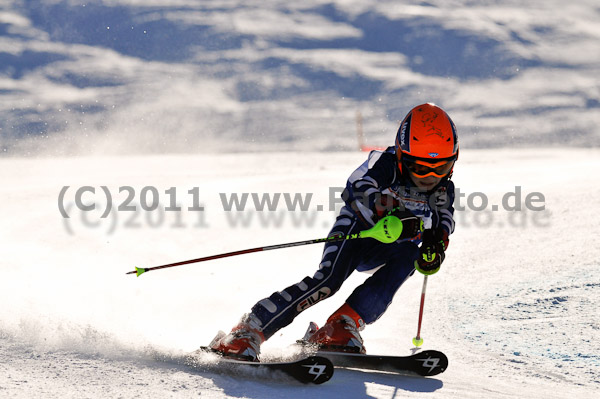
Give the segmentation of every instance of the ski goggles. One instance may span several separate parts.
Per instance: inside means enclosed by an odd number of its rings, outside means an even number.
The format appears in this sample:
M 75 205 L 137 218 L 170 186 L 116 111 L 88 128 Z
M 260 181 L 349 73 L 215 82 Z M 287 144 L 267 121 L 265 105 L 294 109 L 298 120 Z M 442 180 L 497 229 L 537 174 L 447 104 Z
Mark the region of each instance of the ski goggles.
M 402 159 L 402 166 L 409 170 L 414 176 L 421 178 L 432 176 L 442 178 L 448 175 L 451 171 L 454 165 L 456 159 L 455 157 L 438 160 L 437 162 L 430 162 L 429 160 L 425 160 L 403 156 Z

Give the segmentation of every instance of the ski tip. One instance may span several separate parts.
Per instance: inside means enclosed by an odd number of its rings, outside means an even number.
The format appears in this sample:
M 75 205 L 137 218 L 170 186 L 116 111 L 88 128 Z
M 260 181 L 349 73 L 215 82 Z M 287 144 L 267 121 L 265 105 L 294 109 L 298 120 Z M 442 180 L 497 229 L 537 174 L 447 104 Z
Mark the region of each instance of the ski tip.
M 419 367 L 415 371 L 419 374 L 423 376 L 434 376 L 444 372 L 448 367 L 449 362 L 447 356 L 443 353 L 439 351 L 433 350 L 426 350 L 422 352 L 412 356 L 419 362 L 420 362 Z
M 288 374 L 292 376 L 303 383 L 321 384 L 331 379 L 334 373 L 334 365 L 328 358 L 320 356 L 314 355 L 301 360 L 296 363 L 296 364 L 303 369 L 299 370 L 289 370 Z
M 413 345 L 418 348 L 419 347 L 421 347 L 423 343 L 423 339 L 418 337 L 414 337 L 412 341 Z

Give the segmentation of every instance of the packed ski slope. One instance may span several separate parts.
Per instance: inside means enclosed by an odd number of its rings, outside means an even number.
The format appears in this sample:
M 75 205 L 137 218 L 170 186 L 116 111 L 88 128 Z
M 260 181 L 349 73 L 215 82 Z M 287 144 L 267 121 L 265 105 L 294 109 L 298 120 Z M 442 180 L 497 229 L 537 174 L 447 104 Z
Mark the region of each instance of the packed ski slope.
M 0 318 L 0 397 L 22 398 L 105 397 L 205 397 L 209 398 L 318 397 L 555 398 L 594 397 L 600 390 L 600 347 L 598 342 L 600 294 L 598 231 L 600 193 L 593 176 L 600 167 L 598 150 L 464 150 L 455 169 L 455 182 L 465 196 L 460 204 L 467 209 L 457 212 L 457 227 L 442 270 L 429 280 L 423 328 L 424 347 L 442 350 L 450 357 L 450 369 L 437 377 L 425 379 L 338 369 L 332 380 L 322 386 L 306 386 L 264 378 L 249 378 L 188 370 L 183 367 L 154 361 L 150 352 L 182 353 L 207 343 L 219 329 L 228 329 L 258 300 L 316 271 L 322 249 L 319 245 L 260 253 L 149 273 L 138 278 L 124 274 L 137 266 L 149 266 L 240 249 L 325 236 L 336 213 L 329 211 L 330 191 L 343 186 L 348 175 L 367 155 L 359 152 L 230 154 L 214 155 L 13 159 L 0 159 L 1 203 Z M 415 331 L 422 278 L 416 274 L 402 287 L 386 314 L 362 333 L 369 353 L 408 354 Z M 287 354 L 286 346 L 302 335 L 310 319 L 320 324 L 366 276 L 355 272 L 337 295 L 311 308 L 264 345 L 265 358 Z M 282 198 L 277 211 L 251 212 L 253 201 L 246 203 L 246 212 L 225 211 L 220 192 L 228 199 L 234 193 L 313 193 L 308 211 L 287 212 Z M 137 211 L 114 210 L 101 219 L 107 200 L 102 185 L 111 192 L 114 207 L 122 204 L 128 193 L 118 187 L 131 186 Z M 158 211 L 142 210 L 143 187 L 156 187 L 160 202 Z M 96 193 L 83 192 L 81 205 L 97 204 L 95 211 L 79 211 L 75 202 L 77 188 L 96 187 Z M 181 211 L 163 211 L 172 204 L 166 191 L 174 186 Z M 195 197 L 187 191 L 195 189 L 203 212 L 188 210 Z M 485 197 L 488 201 L 486 210 L 475 211 Z M 515 195 L 503 196 L 521 190 L 521 199 L 515 203 Z M 522 211 L 504 210 L 521 203 Z M 524 210 L 529 195 L 530 205 L 538 210 Z M 71 218 L 61 216 L 61 204 Z M 59 193 L 69 185 L 62 201 Z
M 599 29 L 597 1 L 453 1 L 313 0 L 296 3 L 273 1 L 106 0 L 93 2 L 69 0 L 5 0 L 0 7 L 0 215 L 0 397 L 20 398 L 109 397 L 325 397 L 548 398 L 595 397 L 600 390 L 598 233 L 600 193 L 598 186 L 599 150 L 574 149 L 600 145 Z M 324 386 L 307 387 L 258 376 L 251 378 L 196 371 L 154 360 L 153 354 L 181 354 L 208 343 L 219 329 L 227 330 L 258 300 L 314 273 L 320 259 L 320 245 L 250 255 L 149 273 L 138 278 L 124 275 L 136 266 L 150 266 L 234 250 L 325 236 L 335 216 L 336 194 L 367 154 L 355 152 L 356 113 L 360 110 L 368 145 L 391 145 L 398 122 L 412 106 L 430 100 L 446 108 L 459 127 L 461 154 L 454 179 L 464 195 L 444 269 L 429 280 L 423 332 L 426 347 L 445 351 L 451 367 L 439 377 L 425 379 L 341 370 Z M 388 312 L 363 333 L 369 353 L 409 354 L 415 332 L 422 277 L 416 275 L 403 286 Z M 263 346 L 266 359 L 289 354 L 288 345 L 302 335 L 310 319 L 320 324 L 366 276 L 355 273 L 337 295 L 308 310 Z M 311 203 L 287 212 L 286 201 L 312 193 Z M 262 194 L 279 195 L 279 205 L 271 212 Z M 248 193 L 244 212 L 236 212 L 234 193 L 241 200 Z M 95 203 L 96 210 L 80 210 Z

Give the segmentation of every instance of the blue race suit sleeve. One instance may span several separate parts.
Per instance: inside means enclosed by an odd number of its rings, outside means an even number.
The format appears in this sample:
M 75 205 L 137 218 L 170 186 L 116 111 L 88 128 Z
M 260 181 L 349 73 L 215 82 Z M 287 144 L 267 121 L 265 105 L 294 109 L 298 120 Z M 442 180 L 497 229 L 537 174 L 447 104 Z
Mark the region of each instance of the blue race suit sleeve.
M 342 197 L 346 203 L 362 221 L 371 226 L 375 223 L 375 215 L 374 211 L 376 203 L 380 197 L 382 190 L 388 187 L 394 182 L 397 177 L 398 169 L 396 163 L 396 157 L 393 153 L 373 151 L 369 154 L 369 159 L 358 168 L 354 172 L 348 180 L 344 191 Z

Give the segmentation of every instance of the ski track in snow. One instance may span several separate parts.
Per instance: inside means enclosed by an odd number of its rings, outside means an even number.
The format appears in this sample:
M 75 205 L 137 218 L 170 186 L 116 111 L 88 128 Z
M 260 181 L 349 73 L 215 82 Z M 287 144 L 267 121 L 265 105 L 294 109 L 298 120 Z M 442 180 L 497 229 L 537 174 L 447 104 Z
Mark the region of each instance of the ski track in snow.
M 444 266 L 428 285 L 423 330 L 426 348 L 443 350 L 451 361 L 446 373 L 426 379 L 352 370 L 337 370 L 332 380 L 321 386 L 305 386 L 279 379 L 190 369 L 181 365 L 158 361 L 150 353 L 182 354 L 208 342 L 220 328 L 226 330 L 258 300 L 315 272 L 320 256 L 321 246 L 287 249 L 145 274 L 139 278 L 124 275 L 136 265 L 154 265 L 227 251 L 324 236 L 335 214 L 323 211 L 312 226 L 263 227 L 255 220 L 246 227 L 231 227 L 219 199 L 218 192 L 314 192 L 313 204 L 327 204 L 329 187 L 339 187 L 365 157 L 365 153 L 278 153 L 229 155 L 112 157 L 57 159 L 0 159 L 3 228 L 0 237 L 5 252 L 1 261 L 0 300 L 4 305 L 0 310 L 0 397 L 22 398 L 105 397 L 375 397 L 421 397 L 429 393 L 441 398 L 553 398 L 592 397 L 600 390 L 600 349 L 598 342 L 600 293 L 598 274 L 599 249 L 594 240 L 600 217 L 597 207 L 600 193 L 581 171 L 600 169 L 600 158 L 595 150 L 470 150 L 462 153 L 453 178 L 463 193 L 484 192 L 492 205 L 501 203 L 501 195 L 521 185 L 524 194 L 537 191 L 545 194 L 545 212 L 494 212 L 484 216 L 471 211 L 461 211 Z M 121 185 L 158 187 L 161 192 L 175 185 L 182 193 L 198 185 L 206 208 L 206 227 L 193 228 L 188 215 L 182 215 L 186 227 L 148 226 L 145 212 L 137 216 L 138 227 L 126 225 L 123 215 L 112 233 L 96 214 L 86 226 L 73 207 L 69 231 L 57 208 L 57 197 L 62 186 L 106 185 L 116 192 Z M 362 333 L 369 353 L 408 354 L 416 326 L 421 277 L 416 275 L 405 283 L 385 315 Z M 264 345 L 265 358 L 286 355 L 285 347 L 303 334 L 309 319 L 321 324 L 366 276 L 355 272 L 337 295 L 309 309 Z M 537 216 L 542 227 L 532 224 Z

